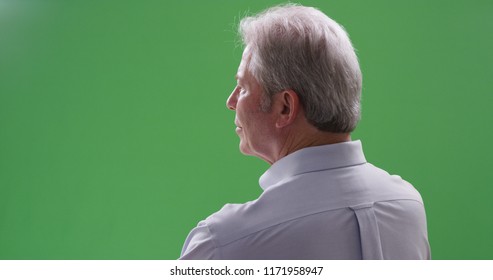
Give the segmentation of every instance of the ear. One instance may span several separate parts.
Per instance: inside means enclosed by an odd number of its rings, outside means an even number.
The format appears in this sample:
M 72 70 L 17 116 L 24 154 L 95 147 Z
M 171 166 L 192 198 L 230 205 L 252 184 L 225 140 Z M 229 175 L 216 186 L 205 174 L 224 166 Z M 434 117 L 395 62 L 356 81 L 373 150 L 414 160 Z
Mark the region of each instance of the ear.
M 280 92 L 277 96 L 277 106 L 279 114 L 276 123 L 276 128 L 281 128 L 289 125 L 293 123 L 297 117 L 298 113 L 299 113 L 301 104 L 297 93 L 292 90 L 287 90 Z

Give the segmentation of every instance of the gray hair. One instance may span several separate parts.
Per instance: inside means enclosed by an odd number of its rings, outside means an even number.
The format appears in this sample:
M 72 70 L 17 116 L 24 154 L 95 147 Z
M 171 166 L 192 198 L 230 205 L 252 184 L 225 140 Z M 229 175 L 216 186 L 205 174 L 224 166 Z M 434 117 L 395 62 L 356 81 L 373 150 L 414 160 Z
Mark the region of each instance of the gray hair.
M 272 97 L 277 93 L 287 89 L 295 91 L 298 95 L 309 122 L 320 130 L 337 133 L 346 133 L 354 130 L 360 118 L 360 102 L 362 82 L 362 76 L 356 54 L 343 27 L 315 8 L 289 4 L 270 8 L 255 16 L 243 18 L 239 26 L 239 32 L 244 45 L 251 49 L 251 56 L 248 68 L 261 85 L 265 94 L 261 107 L 265 112 L 270 109 Z

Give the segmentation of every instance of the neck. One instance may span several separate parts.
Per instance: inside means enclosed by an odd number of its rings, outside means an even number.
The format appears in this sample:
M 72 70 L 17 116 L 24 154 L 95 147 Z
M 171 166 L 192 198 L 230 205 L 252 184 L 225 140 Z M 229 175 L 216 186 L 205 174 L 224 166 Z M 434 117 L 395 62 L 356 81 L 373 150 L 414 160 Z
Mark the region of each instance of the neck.
M 338 133 L 324 132 L 317 129 L 313 127 L 310 131 L 304 131 L 303 133 L 289 134 L 284 137 L 282 142 L 279 147 L 277 155 L 270 164 L 272 164 L 278 160 L 298 150 L 308 147 L 326 145 L 344 142 L 351 141 L 350 133 Z

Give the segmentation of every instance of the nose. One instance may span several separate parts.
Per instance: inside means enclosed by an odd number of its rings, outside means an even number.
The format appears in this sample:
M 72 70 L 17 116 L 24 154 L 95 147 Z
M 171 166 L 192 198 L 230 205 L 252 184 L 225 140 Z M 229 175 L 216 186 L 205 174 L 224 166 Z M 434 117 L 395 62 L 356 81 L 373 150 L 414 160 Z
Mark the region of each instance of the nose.
M 237 86 L 230 95 L 227 100 L 226 105 L 228 109 L 232 110 L 236 110 L 237 98 L 239 89 L 238 86 Z

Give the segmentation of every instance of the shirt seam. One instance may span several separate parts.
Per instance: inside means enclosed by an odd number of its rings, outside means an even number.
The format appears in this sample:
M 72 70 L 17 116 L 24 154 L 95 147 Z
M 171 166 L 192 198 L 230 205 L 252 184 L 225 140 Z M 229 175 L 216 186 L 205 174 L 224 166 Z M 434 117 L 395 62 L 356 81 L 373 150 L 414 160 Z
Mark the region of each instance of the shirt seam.
M 214 247 L 214 251 L 217 252 L 218 258 L 216 259 L 221 259 L 222 256 L 221 255 L 220 247 L 223 247 L 219 245 L 216 237 L 217 235 L 212 232 L 214 232 L 212 228 L 214 226 L 211 224 L 207 224 L 205 225 L 207 229 L 210 236 L 211 236 L 211 240 L 212 242 Z
M 329 170 L 333 170 L 338 169 L 345 168 L 362 165 L 366 164 L 368 162 L 364 161 L 366 162 L 363 162 L 352 164 L 340 166 L 327 168 L 319 169 L 315 170 L 311 170 L 294 174 L 292 177 L 300 175 L 309 173 L 325 171 Z
M 239 238 L 233 240 L 222 245 L 219 245 L 215 240 L 214 235 L 213 238 L 214 243 L 218 248 L 223 247 L 240 240 L 248 237 L 249 236 L 260 232 L 288 222 L 294 221 L 303 218 L 310 216 L 319 214 L 332 211 L 339 210 L 347 208 L 347 209 L 351 209 L 350 206 L 343 206 L 345 207 L 341 207 L 322 211 L 320 211 L 308 214 L 298 217 L 294 218 L 275 224 L 269 226 L 253 232 Z M 381 202 L 402 201 L 412 201 L 417 202 L 422 205 L 424 206 L 424 205 L 421 201 L 416 199 L 407 198 L 405 199 L 396 199 L 382 200 L 374 202 L 372 203 L 374 204 L 383 203 Z

